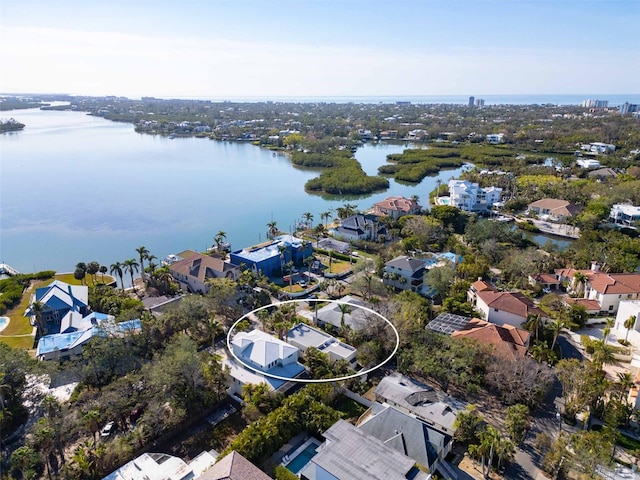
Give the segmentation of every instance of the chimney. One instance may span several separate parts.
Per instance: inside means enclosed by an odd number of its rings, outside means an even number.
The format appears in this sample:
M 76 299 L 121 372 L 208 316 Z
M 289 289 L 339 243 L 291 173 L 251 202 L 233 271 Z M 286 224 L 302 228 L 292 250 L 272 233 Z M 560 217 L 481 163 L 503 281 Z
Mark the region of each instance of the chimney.
M 591 266 L 591 271 L 596 272 L 596 273 L 600 271 L 600 264 L 596 261 L 592 261 Z

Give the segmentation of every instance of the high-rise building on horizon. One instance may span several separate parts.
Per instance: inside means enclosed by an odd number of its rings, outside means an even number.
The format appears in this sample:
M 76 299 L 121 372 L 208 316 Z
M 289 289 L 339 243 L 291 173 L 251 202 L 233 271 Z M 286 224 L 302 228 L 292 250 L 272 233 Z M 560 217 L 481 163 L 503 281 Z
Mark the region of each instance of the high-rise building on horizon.
M 475 106 L 481 107 L 485 105 L 485 100 L 481 98 L 477 98 L 479 99 L 475 99 Z
M 591 99 L 587 99 L 582 102 L 582 107 L 585 108 L 607 108 L 608 106 L 609 101 L 607 100 L 601 100 L 597 99 L 595 100 Z
M 625 114 L 637 112 L 639 111 L 639 105 L 637 104 L 631 104 L 627 102 L 623 103 L 625 104 L 620 105 L 619 109 L 619 113 L 621 114 Z
M 474 105 L 475 98 L 474 96 L 470 96 L 469 98 L 468 105 L 469 107 L 473 107 Z

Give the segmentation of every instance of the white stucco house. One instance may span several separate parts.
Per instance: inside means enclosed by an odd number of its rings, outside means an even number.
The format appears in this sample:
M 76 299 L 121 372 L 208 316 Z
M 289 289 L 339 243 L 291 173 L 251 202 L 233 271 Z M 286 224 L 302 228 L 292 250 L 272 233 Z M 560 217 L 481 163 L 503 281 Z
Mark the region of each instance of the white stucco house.
M 630 227 L 634 227 L 640 220 L 640 206 L 635 206 L 627 204 L 614 204 L 611 209 L 609 216 L 609 221 L 616 224 Z
M 626 339 L 635 347 L 640 347 L 640 300 L 626 300 L 620 302 L 614 327 L 616 335 L 619 339 Z M 628 331 L 624 325 L 627 320 L 632 317 L 635 319 L 632 327 Z
M 299 323 L 288 331 L 287 336 L 287 343 L 297 348 L 300 358 L 307 349 L 312 347 L 329 356 L 331 362 L 342 360 L 347 362 L 352 369 L 356 364 L 357 349 L 352 346 L 340 341 L 331 335 L 319 329 L 303 323 Z
M 498 187 L 493 187 L 481 188 L 477 183 L 473 183 L 466 180 L 453 179 L 449 181 L 449 190 L 450 204 L 464 211 L 482 211 L 489 210 L 496 203 L 500 201 L 502 189 Z
M 256 384 L 265 383 L 273 390 L 277 390 L 286 384 L 286 380 L 274 378 L 268 375 L 290 378 L 294 378 L 300 375 L 305 369 L 298 361 L 298 348 L 259 330 L 253 330 L 249 332 L 238 332 L 231 341 L 231 350 L 242 363 L 238 362 L 235 358 L 227 358 L 225 363 L 229 368 L 232 383 L 228 391 L 230 395 L 240 397 L 242 390 L 242 386 L 248 383 Z
M 600 271 L 600 263 L 592 262 L 591 269 L 576 270 L 572 269 L 556 269 L 555 273 L 560 281 L 568 285 L 568 291 L 582 293 L 582 298 L 598 303 L 600 314 L 613 314 L 617 312 L 621 301 L 640 300 L 640 273 L 607 273 Z M 576 279 L 580 276 L 585 279 L 581 282 Z
M 475 302 L 475 307 L 482 313 L 485 320 L 498 325 L 508 324 L 514 327 L 521 327 L 531 313 L 537 315 L 543 318 L 549 317 L 545 312 L 536 306 L 533 301 L 520 292 L 500 292 L 489 290 L 480 291 L 474 292 Z

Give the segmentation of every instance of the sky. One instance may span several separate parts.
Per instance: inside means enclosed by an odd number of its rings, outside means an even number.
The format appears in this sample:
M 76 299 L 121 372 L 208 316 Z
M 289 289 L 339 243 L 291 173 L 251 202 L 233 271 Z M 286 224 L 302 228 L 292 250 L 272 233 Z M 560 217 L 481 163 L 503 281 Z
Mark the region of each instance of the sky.
M 0 0 L 0 93 L 64 93 L 84 95 L 156 96 L 166 98 L 260 98 L 291 97 L 561 94 L 617 94 L 640 93 L 640 0 L 627 0 L 249 0 Z

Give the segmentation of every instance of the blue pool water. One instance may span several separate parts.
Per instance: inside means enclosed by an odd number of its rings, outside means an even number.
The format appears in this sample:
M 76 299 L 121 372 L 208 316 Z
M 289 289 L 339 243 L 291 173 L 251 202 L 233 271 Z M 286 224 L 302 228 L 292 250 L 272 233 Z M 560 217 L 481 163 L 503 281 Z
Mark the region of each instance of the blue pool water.
M 286 466 L 292 473 L 297 474 L 316 454 L 317 444 L 310 444 L 301 452 L 288 464 Z

